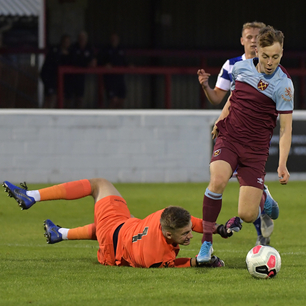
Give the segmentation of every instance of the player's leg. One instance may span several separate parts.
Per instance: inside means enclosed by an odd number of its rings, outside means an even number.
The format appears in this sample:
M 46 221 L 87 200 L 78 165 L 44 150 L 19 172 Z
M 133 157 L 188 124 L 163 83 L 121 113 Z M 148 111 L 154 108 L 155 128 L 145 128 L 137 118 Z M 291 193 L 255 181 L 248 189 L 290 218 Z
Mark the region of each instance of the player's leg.
M 258 235 L 255 245 L 269 245 L 270 243 L 270 236 L 272 235 L 274 228 L 274 224 L 273 220 L 277 219 L 279 215 L 279 210 L 278 203 L 274 200 L 269 191 L 267 186 L 265 185 L 264 184 L 263 197 L 264 199 L 265 197 L 264 209 L 260 217 L 253 223 L 257 225 L 259 229 L 257 229 Z
M 113 195 L 121 197 L 121 195 L 117 189 L 110 182 L 105 179 L 99 178 L 78 180 L 52 186 L 37 190 L 28 190 L 26 183 L 20 185 L 22 188 L 18 187 L 7 181 L 4 181 L 3 184 L 8 195 L 15 198 L 19 205 L 23 209 L 27 209 L 37 202 L 44 201 L 64 199 L 69 200 L 77 199 L 92 195 L 92 196 L 96 202 L 105 197 Z
M 88 196 L 92 194 L 92 189 L 90 181 L 88 179 L 84 179 L 61 184 L 37 190 L 28 190 L 26 183 L 20 185 L 22 188 L 18 187 L 7 181 L 2 182 L 9 197 L 14 197 L 17 202 L 22 209 L 28 209 L 37 202 L 43 201 L 64 199 L 69 200 L 82 198 Z
M 262 189 L 257 188 L 252 186 L 241 186 L 240 189 L 239 193 L 238 210 L 238 216 L 245 222 L 250 223 L 255 221 L 261 214 L 261 209 L 260 205 L 262 197 Z
M 255 245 L 269 245 L 270 241 L 270 240 L 269 236 L 271 235 L 273 231 L 274 225 L 273 221 L 263 212 L 258 219 L 253 222 L 253 224 L 257 233 L 257 239 L 255 243 Z M 266 237 L 267 238 L 263 237 L 262 230 L 263 224 L 265 227 L 269 232 L 268 236 Z
M 272 215 L 277 218 L 278 214 L 278 206 L 268 191 L 266 186 L 264 185 L 265 171 L 265 166 L 268 152 L 261 154 L 248 150 L 244 152 L 243 160 L 242 158 L 241 162 L 244 166 L 238 168 L 238 173 L 237 177 L 241 186 L 252 186 L 259 189 L 263 189 L 260 201 L 261 214 L 253 223 L 257 232 L 257 239 L 256 244 L 260 243 L 263 244 L 269 244 L 270 240 L 269 238 L 273 231 L 274 227 L 274 223 L 270 218 Z
M 253 224 L 256 230 L 257 234 L 257 238 L 256 245 L 260 244 L 264 245 L 269 244 L 270 240 L 270 239 L 264 237 L 268 237 L 272 234 L 274 226 L 273 222 L 263 211 L 261 216 L 254 221 Z M 231 230 L 233 222 L 236 222 L 241 223 L 242 221 L 243 220 L 237 221 L 236 217 L 232 217 L 234 218 L 229 219 L 225 227 Z M 233 177 L 237 177 L 238 172 L 237 174 L 238 165 L 237 168 L 234 172 L 232 176 Z M 232 229 L 232 230 L 237 232 L 241 229 L 237 227 Z M 263 236 L 262 231 L 264 231 L 265 235 L 267 235 L 268 236 Z
M 115 187 L 108 181 L 101 179 L 96 179 L 91 181 L 93 188 L 93 196 L 95 200 L 94 220 L 96 228 L 96 235 L 99 245 L 98 256 L 98 260 L 101 264 L 108 265 L 116 265 L 116 255 L 117 245 L 120 244 L 119 237 L 119 232 L 126 222 L 132 217 L 125 201 Z
M 274 224 L 273 220 L 277 219 L 279 214 L 279 208 L 277 203 L 272 197 L 266 185 L 264 185 L 264 188 L 262 197 L 261 202 L 264 202 L 264 208 L 260 216 L 254 223 L 257 233 L 258 236 L 255 245 L 269 245 L 270 243 L 270 236 L 272 235 L 274 228 Z M 268 213 L 265 212 L 267 211 Z
M 224 190 L 233 171 L 231 165 L 225 161 L 221 160 L 215 160 L 210 165 L 210 170 L 211 176 L 209 185 L 205 192 L 204 196 L 203 205 L 203 232 L 202 245 L 199 253 L 197 259 L 199 263 L 207 262 L 211 259 L 211 255 L 213 251 L 212 244 L 212 236 L 217 218 L 220 212 L 222 204 L 222 195 Z
M 47 239 L 47 243 L 53 244 L 59 242 L 63 240 L 97 240 L 96 233 L 96 227 L 94 223 L 80 227 L 70 229 L 61 227 L 54 224 L 51 220 L 48 219 L 44 221 L 45 236 Z M 110 182 L 105 179 L 99 178 L 89 180 L 91 187 L 91 194 L 96 202 L 106 197 L 111 196 L 116 196 L 121 197 L 121 195 L 115 187 Z M 130 217 L 134 217 L 131 214 Z
M 264 205 L 265 199 L 262 195 L 260 189 L 253 187 L 242 186 L 241 189 L 239 200 L 238 214 L 241 219 L 247 222 L 251 222 L 258 213 L 257 220 L 261 220 L 262 216 L 262 212 L 261 211 Z M 270 245 L 270 236 L 272 231 L 268 237 L 263 237 L 260 228 L 257 231 L 258 235 L 255 245 Z M 256 224 L 256 221 L 252 223 Z M 269 229 L 271 231 L 271 225 Z M 257 204 L 260 203 L 260 205 Z
M 65 240 L 97 240 L 96 233 L 96 228 L 94 223 L 83 226 L 70 229 L 68 228 L 63 228 L 59 225 L 55 225 L 50 219 L 48 219 L 44 221 L 44 229 L 45 231 L 44 235 L 47 239 L 47 243 L 52 244 Z
M 269 230 L 270 234 L 266 237 L 270 236 L 273 230 L 274 225 L 273 222 L 267 215 L 264 214 L 264 211 L 263 211 L 261 216 L 254 221 L 253 224 L 256 230 L 257 234 L 257 238 L 256 245 L 260 244 L 264 245 L 269 244 L 270 240 L 271 239 L 265 239 L 262 234 L 262 226 L 266 229 L 265 233 L 267 234 Z M 230 226 L 233 221 L 234 221 L 236 217 L 235 217 L 228 220 L 227 225 Z M 237 177 L 237 169 L 236 169 L 233 174 L 233 177 Z M 268 218 L 271 220 L 272 222 L 273 223 L 267 221 L 270 221 L 267 219 Z M 264 216 L 268 217 L 263 219 L 263 216 Z M 239 231 L 240 229 L 236 230 Z M 242 222 L 242 221 L 243 220 L 239 221 Z M 236 231 L 235 228 L 234 231 Z
M 259 156 L 251 151 L 245 151 L 241 160 L 242 166 L 239 167 L 237 177 L 240 185 L 238 207 L 238 216 L 245 222 L 249 223 L 253 222 L 259 218 L 264 208 L 266 198 L 266 194 L 263 193 L 265 173 L 265 156 Z
M 101 178 L 95 178 L 89 180 L 91 185 L 92 191 L 92 195 L 95 201 L 95 203 L 102 199 L 102 198 L 110 196 L 115 196 L 122 197 L 118 190 L 116 189 L 112 183 L 105 179 Z
M 263 191 L 266 197 L 264 206 L 264 210 L 267 215 L 272 219 L 274 220 L 278 218 L 279 214 L 279 207 L 277 202 L 275 201 L 270 193 L 267 185 L 264 185 L 264 189 Z
M 261 209 L 263 209 L 260 216 L 253 222 L 257 232 L 257 239 L 255 245 L 270 245 L 270 237 L 273 231 L 274 227 L 274 223 L 272 219 L 266 214 L 263 208 L 272 206 L 269 204 L 273 203 L 273 207 L 272 209 L 273 213 L 273 217 L 278 217 L 278 206 L 274 199 L 269 195 L 269 199 L 265 193 L 266 185 L 262 194 L 260 203 Z M 234 224 L 240 224 L 244 220 L 237 220 L 237 217 L 233 217 L 226 222 L 225 227 L 228 231 L 228 229 L 232 230 L 236 232 L 241 229 Z M 272 202 L 271 199 L 272 198 Z
M 257 238 L 255 246 L 256 245 L 269 245 L 270 241 L 270 237 L 273 231 L 274 227 L 274 223 L 272 219 L 266 214 L 264 210 L 263 209 L 262 213 L 259 218 L 256 219 L 253 223 L 257 233 Z M 229 219 L 225 226 L 226 229 L 235 231 L 239 231 L 241 229 L 238 227 L 235 228 L 235 225 L 232 225 L 236 222 L 241 223 L 242 219 L 240 222 L 235 219 L 238 217 L 234 217 L 230 219 Z M 238 172 L 237 174 L 238 165 L 237 167 L 233 173 L 232 177 L 237 177 Z M 267 187 L 265 184 L 264 191 Z M 232 230 L 231 227 L 234 227 Z
M 220 212 L 222 204 L 222 195 L 224 190 L 238 163 L 238 151 L 235 145 L 226 141 L 226 140 L 219 136 L 216 141 L 210 164 L 210 172 L 211 176 L 209 185 L 205 192 L 203 203 L 203 230 L 202 245 L 197 258 L 199 262 L 207 262 L 210 258 L 211 254 L 213 250 L 212 245 L 212 236 L 214 225 Z

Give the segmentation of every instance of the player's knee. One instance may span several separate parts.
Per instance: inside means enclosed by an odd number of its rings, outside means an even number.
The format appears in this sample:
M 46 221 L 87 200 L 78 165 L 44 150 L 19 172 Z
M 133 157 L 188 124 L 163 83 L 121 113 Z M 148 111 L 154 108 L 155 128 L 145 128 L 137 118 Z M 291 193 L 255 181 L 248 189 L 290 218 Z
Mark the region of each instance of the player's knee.
M 89 179 L 91 185 L 92 191 L 92 193 L 95 193 L 95 191 L 100 190 L 98 189 L 107 185 L 112 184 L 109 181 L 103 178 L 92 178 L 94 179 Z
M 217 193 L 223 193 L 224 190 L 228 182 L 229 181 L 221 176 L 213 176 L 215 177 L 211 177 L 208 189 L 210 190 Z
M 251 223 L 255 221 L 257 217 L 257 214 L 253 212 L 248 210 L 249 211 L 245 210 L 247 211 L 238 211 L 238 215 L 243 221 L 247 223 Z

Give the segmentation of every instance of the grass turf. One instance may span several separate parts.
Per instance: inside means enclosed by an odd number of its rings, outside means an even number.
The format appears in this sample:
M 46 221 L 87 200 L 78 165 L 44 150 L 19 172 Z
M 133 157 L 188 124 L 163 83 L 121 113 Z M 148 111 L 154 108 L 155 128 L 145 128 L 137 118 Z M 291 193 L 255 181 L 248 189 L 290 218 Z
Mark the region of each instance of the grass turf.
M 43 234 L 43 220 L 49 218 L 57 224 L 70 228 L 93 222 L 93 201 L 90 197 L 72 201 L 58 201 L 38 203 L 26 211 L 21 211 L 14 199 L 7 198 L 4 192 L 0 192 L 0 305 L 165 305 L 244 305 L 305 305 L 305 261 L 306 249 L 304 219 L 305 214 L 304 197 L 305 182 L 290 182 L 286 187 L 274 182 L 269 184 L 269 189 L 280 206 L 280 215 L 271 238 L 271 245 L 279 251 L 282 258 L 282 267 L 280 272 L 274 279 L 262 280 L 251 278 L 245 267 L 245 255 L 254 246 L 256 239 L 256 232 L 252 224 L 243 224 L 242 231 L 227 240 L 214 235 L 214 253 L 225 261 L 226 267 L 215 269 L 192 268 L 180 269 L 138 269 L 123 267 L 108 267 L 100 265 L 96 260 L 97 241 L 66 241 L 53 245 L 46 244 Z M 195 216 L 201 217 L 202 211 L 202 199 L 207 183 L 181 183 L 177 184 L 115 184 L 126 200 L 132 214 L 140 218 L 169 205 L 178 205 L 187 209 Z M 227 187 L 223 197 L 223 206 L 217 222 L 222 223 L 237 213 L 238 184 L 232 181 Z M 190 246 L 181 248 L 179 257 L 193 257 L 199 252 L 201 235 L 195 233 Z M 30 190 L 41 188 L 47 185 L 29 185 Z

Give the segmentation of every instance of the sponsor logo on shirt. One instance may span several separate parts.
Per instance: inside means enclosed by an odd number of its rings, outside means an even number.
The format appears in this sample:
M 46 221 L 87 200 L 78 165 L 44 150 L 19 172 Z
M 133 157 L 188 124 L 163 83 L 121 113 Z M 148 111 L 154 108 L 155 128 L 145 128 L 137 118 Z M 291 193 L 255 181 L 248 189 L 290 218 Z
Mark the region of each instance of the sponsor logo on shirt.
M 265 82 L 267 81 L 260 80 L 257 86 L 259 90 L 260 89 L 262 91 L 263 91 L 268 87 L 269 83 Z
M 282 95 L 281 96 L 284 100 L 289 102 L 290 101 L 292 100 L 292 89 L 290 88 L 285 88 L 285 95 L 286 96 Z
M 217 157 L 219 154 L 220 156 L 221 150 L 222 149 L 218 149 L 213 152 L 213 157 Z

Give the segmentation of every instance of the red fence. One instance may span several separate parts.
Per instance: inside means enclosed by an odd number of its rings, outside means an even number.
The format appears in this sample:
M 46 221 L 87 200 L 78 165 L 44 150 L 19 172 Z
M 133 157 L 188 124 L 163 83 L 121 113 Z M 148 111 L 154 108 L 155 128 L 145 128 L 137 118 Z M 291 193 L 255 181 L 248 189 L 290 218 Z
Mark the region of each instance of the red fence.
M 200 67 L 128 67 L 114 67 L 110 69 L 105 67 L 88 68 L 68 67 L 60 67 L 58 73 L 58 92 L 59 106 L 61 109 L 64 105 L 63 91 L 64 81 L 63 83 L 64 74 L 71 73 L 77 73 L 96 74 L 101 76 L 106 73 L 129 74 L 164 75 L 165 83 L 165 93 L 164 102 L 165 108 L 171 108 L 171 89 L 172 83 L 171 78 L 175 75 L 196 75 L 198 68 L 203 68 L 213 75 L 218 75 L 221 67 L 209 67 L 206 62 L 210 59 L 227 59 L 242 53 L 238 50 L 170 50 L 136 49 L 126 49 L 127 56 L 151 58 L 170 58 L 174 57 L 181 58 L 197 58 L 201 64 Z M 299 82 L 295 85 L 296 97 L 298 101 L 296 108 L 302 109 L 306 109 L 306 51 L 285 51 L 284 59 L 292 59 L 298 62 L 298 68 L 286 68 L 289 74 Z M 46 54 L 49 49 L 26 48 L 10 49 L 0 48 L 0 54 Z M 205 104 L 205 95 L 201 95 L 203 107 Z
M 110 68 L 104 67 L 84 68 L 68 66 L 61 66 L 58 70 L 58 108 L 64 108 L 64 74 L 96 74 L 100 75 L 107 74 L 136 74 L 159 75 L 164 75 L 165 81 L 165 91 L 164 104 L 165 108 L 170 109 L 171 107 L 171 79 L 173 75 L 196 75 L 197 71 L 200 67 L 114 67 Z M 291 77 L 298 77 L 300 85 L 298 95 L 300 103 L 299 104 L 299 109 L 306 109 L 305 92 L 306 72 L 306 68 L 302 67 L 303 68 L 289 68 L 287 70 Z M 205 69 L 212 75 L 217 75 L 221 69 L 215 67 L 202 67 Z M 202 99 L 205 99 L 204 94 Z M 201 105 L 204 105 L 203 100 Z
M 165 79 L 165 98 L 164 102 L 165 108 L 170 109 L 171 107 L 171 79 L 172 75 L 184 75 L 182 74 L 196 75 L 198 68 L 194 67 L 128 67 L 115 67 L 109 68 L 105 67 L 83 68 L 68 66 L 60 66 L 58 72 L 58 104 L 59 108 L 64 108 L 64 74 L 87 74 L 96 74 L 100 75 L 107 74 L 136 74 L 159 75 L 164 75 Z M 214 68 L 212 73 L 217 73 Z

